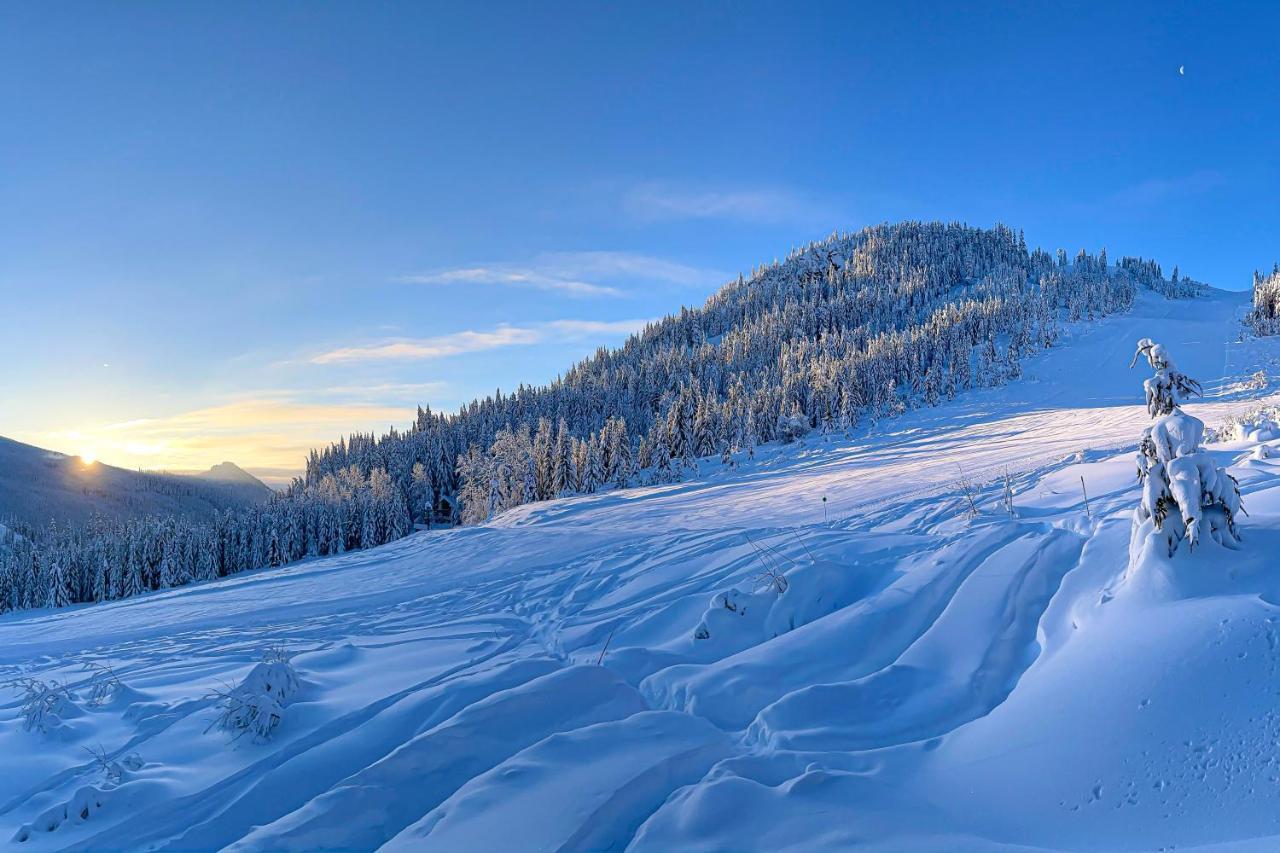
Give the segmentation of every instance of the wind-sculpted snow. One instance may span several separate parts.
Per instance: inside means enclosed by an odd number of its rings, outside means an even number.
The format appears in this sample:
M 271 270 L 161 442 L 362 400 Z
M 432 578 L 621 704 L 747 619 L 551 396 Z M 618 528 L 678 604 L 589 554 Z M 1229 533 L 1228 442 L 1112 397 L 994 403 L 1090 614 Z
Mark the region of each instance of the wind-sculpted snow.
M 427 843 L 454 850 L 496 850 L 511 846 L 526 849 L 620 849 L 635 830 L 676 788 L 697 782 L 717 761 L 733 754 L 730 738 L 703 720 L 688 715 L 657 711 L 636 714 L 625 719 L 552 735 L 460 788 L 456 794 L 394 839 L 387 850 L 415 850 Z M 519 839 L 513 839 L 509 834 L 512 824 L 523 827 Z
M 0 691 L 0 841 L 15 849 L 678 850 L 690 849 L 1069 850 L 1188 848 L 1271 850 L 1280 834 L 1280 714 L 1276 708 L 1280 655 L 1280 456 L 1257 411 L 1276 400 L 1253 376 L 1276 356 L 1273 340 L 1236 341 L 1245 301 L 1220 295 L 1184 303 L 1142 298 L 1133 315 L 1107 320 L 1028 365 L 1024 380 L 889 422 L 877 434 L 810 436 L 797 445 L 759 447 L 756 461 L 684 483 L 525 505 L 482 527 L 418 534 L 383 547 L 89 607 L 13 613 L 0 618 L 0 679 L 38 679 L 69 702 L 39 730 L 24 727 L 22 690 Z M 1206 541 L 1193 552 L 1129 563 L 1136 438 L 1149 420 L 1128 356 L 1139 338 L 1160 339 L 1206 387 L 1195 413 L 1232 440 L 1203 450 L 1239 479 L 1246 509 L 1239 552 Z M 219 695 L 244 682 L 265 657 L 288 660 L 298 680 L 262 738 L 217 728 Z M 1002 506 L 1006 470 L 1015 512 Z
M 987 714 L 1006 698 L 1027 666 L 1036 658 L 1038 621 L 1065 573 L 1077 564 L 1082 537 L 1062 530 L 1049 530 L 1043 535 L 1029 534 L 986 556 L 978 567 L 965 576 L 964 584 L 1001 588 L 1001 595 L 965 595 L 957 591 L 949 597 L 951 605 L 892 663 L 856 679 L 831 683 L 823 679 L 793 690 L 761 711 L 752 726 L 748 741 L 791 749 L 855 750 L 912 742 L 952 731 L 961 724 Z M 997 628 L 990 636 L 972 637 L 975 624 Z

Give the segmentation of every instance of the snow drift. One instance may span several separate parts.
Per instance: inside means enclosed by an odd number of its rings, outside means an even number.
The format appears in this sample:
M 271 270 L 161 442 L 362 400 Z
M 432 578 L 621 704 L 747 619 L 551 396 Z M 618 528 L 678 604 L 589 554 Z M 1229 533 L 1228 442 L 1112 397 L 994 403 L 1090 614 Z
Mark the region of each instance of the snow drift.
M 1232 431 L 1275 398 L 1249 379 L 1274 356 L 1272 340 L 1238 340 L 1244 298 L 1214 293 L 1189 303 L 1142 295 L 1133 312 L 1075 332 L 1066 345 L 1027 362 L 1022 379 L 842 437 L 814 433 L 739 456 L 730 470 L 712 462 L 687 482 L 522 505 L 477 528 L 420 533 L 386 546 L 92 606 L 0 617 L 0 680 L 38 679 L 70 702 L 45 731 L 23 725 L 24 691 L 0 692 L 0 827 L 15 849 L 756 849 L 1003 850 L 1274 849 L 1280 841 L 1280 714 L 1274 709 L 1280 665 L 1280 460 L 1263 422 Z M 1134 479 L 1133 454 L 1150 419 L 1127 357 L 1138 339 L 1158 340 L 1204 388 L 1193 412 L 1224 441 L 1204 442 L 1195 429 L 1160 436 L 1234 478 L 1247 511 L 1232 551 L 1209 535 L 1131 570 L 1128 547 L 1146 487 Z M 216 728 L 219 684 L 289 684 L 267 737 L 232 737 Z M 260 669 L 264 646 L 288 648 L 296 682 Z M 117 685 L 99 702 L 94 697 L 95 663 L 108 666 Z

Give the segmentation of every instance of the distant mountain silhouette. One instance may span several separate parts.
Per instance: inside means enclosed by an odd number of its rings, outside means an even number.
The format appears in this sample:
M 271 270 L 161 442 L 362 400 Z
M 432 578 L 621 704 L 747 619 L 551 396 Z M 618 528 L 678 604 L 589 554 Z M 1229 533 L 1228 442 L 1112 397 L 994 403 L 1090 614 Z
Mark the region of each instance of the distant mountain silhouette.
M 197 478 L 214 482 L 241 485 L 255 487 L 265 497 L 269 497 L 272 491 L 266 484 L 231 461 L 225 461 L 211 467 L 208 471 L 193 475 Z
M 49 523 L 82 523 L 97 515 L 115 519 L 165 514 L 195 520 L 211 519 L 217 510 L 239 508 L 268 500 L 273 490 L 231 462 L 224 462 L 199 475 L 187 475 L 131 471 L 97 462 L 89 464 L 76 457 L 0 437 L 0 522 L 11 520 L 39 526 Z

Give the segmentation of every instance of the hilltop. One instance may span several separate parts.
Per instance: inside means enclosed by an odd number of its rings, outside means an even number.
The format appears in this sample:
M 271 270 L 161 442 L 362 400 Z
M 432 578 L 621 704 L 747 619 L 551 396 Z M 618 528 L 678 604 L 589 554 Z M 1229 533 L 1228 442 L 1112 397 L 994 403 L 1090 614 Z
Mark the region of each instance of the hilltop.
M 66 678 L 78 697 L 89 695 L 84 662 L 110 664 L 121 688 L 102 707 L 80 706 L 47 736 L 0 721 L 0 750 L 21 759 L 0 785 L 0 822 L 30 849 L 68 847 L 503 849 L 513 837 L 536 849 L 809 849 L 856 844 L 878 850 L 1072 850 L 1274 846 L 1280 788 L 1268 745 L 1280 730 L 1270 687 L 1280 664 L 1280 585 L 1271 563 L 1280 539 L 1280 466 L 1267 458 L 1280 431 L 1255 430 L 1207 448 L 1240 479 L 1247 510 L 1241 551 L 1178 553 L 1159 577 L 1132 574 L 1126 546 L 1138 495 L 1132 455 L 1148 418 L 1129 358 L 1138 337 L 1161 340 L 1207 391 L 1188 408 L 1212 426 L 1279 399 L 1259 370 L 1273 369 L 1280 356 L 1270 340 L 1238 340 L 1245 295 L 1208 291 L 1189 301 L 1140 294 L 1129 313 L 1064 329 L 1063 344 L 1026 361 L 1023 377 L 859 430 L 764 446 L 732 468 L 708 459 L 684 481 L 525 504 L 474 527 L 418 533 L 382 547 L 103 604 L 0 616 L 0 673 Z M 299 683 L 285 693 L 279 726 L 263 743 L 215 729 L 218 685 L 243 679 L 268 645 L 284 645 Z M 121 763 L 117 781 L 104 780 L 80 746 L 101 744 Z M 1007 473 L 1014 511 L 1003 506 Z
M 1208 295 L 1210 289 L 1173 271 L 1167 280 L 1159 263 L 1130 256 L 1111 264 L 1104 248 L 1096 255 L 1028 250 L 1021 233 L 1000 224 L 987 230 L 957 223 L 909 221 L 830 236 L 724 286 L 699 309 L 684 308 L 654 323 L 615 350 L 600 350 L 555 382 L 473 401 L 452 416 L 420 409 L 410 429 L 349 437 L 309 455 L 305 474 L 274 499 L 211 525 L 179 519 L 143 525 L 97 525 L 92 531 L 57 530 L 0 558 L 0 610 L 100 601 L 386 543 L 413 531 L 415 521 L 484 522 L 519 506 L 614 488 L 682 482 L 709 455 L 731 468 L 761 443 L 793 440 L 812 432 L 847 435 L 918 409 L 934 407 L 974 390 L 1017 381 L 1029 359 L 1059 343 L 1065 331 L 1125 312 L 1150 295 L 1176 300 Z

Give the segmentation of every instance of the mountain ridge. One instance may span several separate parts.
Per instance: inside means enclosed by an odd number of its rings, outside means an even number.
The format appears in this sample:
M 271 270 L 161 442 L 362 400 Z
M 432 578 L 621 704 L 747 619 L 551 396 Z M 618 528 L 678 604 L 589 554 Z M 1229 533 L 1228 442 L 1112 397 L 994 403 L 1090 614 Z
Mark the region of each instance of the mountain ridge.
M 215 476 L 133 471 L 97 461 L 86 463 L 78 457 L 0 436 L 0 519 L 10 519 L 39 528 L 51 521 L 60 524 L 83 524 L 97 516 L 115 520 L 161 515 L 195 521 L 210 521 L 218 511 L 241 508 L 268 500 L 273 491 L 237 466 L 233 468 L 251 480 Z

